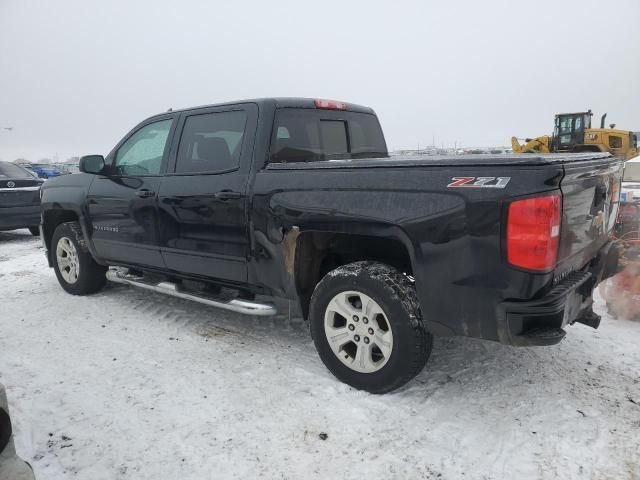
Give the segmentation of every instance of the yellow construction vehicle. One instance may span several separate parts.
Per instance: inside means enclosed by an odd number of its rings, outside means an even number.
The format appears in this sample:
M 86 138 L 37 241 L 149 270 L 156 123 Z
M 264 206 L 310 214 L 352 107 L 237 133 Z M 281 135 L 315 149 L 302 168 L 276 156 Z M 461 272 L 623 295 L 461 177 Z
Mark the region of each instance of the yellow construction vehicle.
M 635 132 L 615 129 L 615 124 L 611 124 L 609 128 L 605 128 L 605 119 L 607 114 L 602 115 L 600 128 L 591 128 L 592 111 L 586 112 L 555 114 L 554 132 L 552 136 L 547 135 L 531 139 L 525 139 L 526 143 L 521 145 L 516 137 L 512 137 L 512 149 L 514 153 L 544 153 L 567 152 L 611 152 L 614 156 L 627 160 L 637 156 L 640 152 L 638 146 L 639 139 Z

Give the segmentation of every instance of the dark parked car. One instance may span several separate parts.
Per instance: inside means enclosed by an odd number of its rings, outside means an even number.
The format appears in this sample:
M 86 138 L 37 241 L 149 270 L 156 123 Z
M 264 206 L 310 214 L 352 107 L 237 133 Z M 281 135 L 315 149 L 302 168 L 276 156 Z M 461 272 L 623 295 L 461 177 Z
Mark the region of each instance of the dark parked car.
M 40 190 L 43 180 L 36 178 L 23 167 L 7 162 L 0 162 L 0 231 L 28 228 L 33 235 L 39 235 L 40 213 Z
M 9 414 L 8 404 L 4 388 L 0 383 L 0 480 L 34 480 L 35 478 L 32 470 L 29 464 L 20 459 L 16 454 L 13 438 L 12 430 L 12 426 Z
M 42 192 L 43 236 L 49 261 L 65 291 L 80 295 L 99 291 L 108 279 L 253 315 L 273 315 L 274 305 L 258 300 L 263 294 L 296 300 L 310 327 L 319 356 L 336 376 L 354 387 L 384 393 L 402 385 L 418 373 L 429 357 L 433 335 L 461 335 L 517 345 L 551 345 L 561 341 L 568 325 L 578 322 L 597 328 L 600 318 L 592 311 L 593 286 L 616 271 L 618 255 L 609 239 L 617 212 L 622 163 L 608 154 L 419 156 L 389 158 L 379 121 L 370 108 L 335 101 L 300 99 L 266 99 L 230 103 L 163 113 L 139 123 L 106 158 L 96 155 L 81 158 L 81 173 L 48 180 Z

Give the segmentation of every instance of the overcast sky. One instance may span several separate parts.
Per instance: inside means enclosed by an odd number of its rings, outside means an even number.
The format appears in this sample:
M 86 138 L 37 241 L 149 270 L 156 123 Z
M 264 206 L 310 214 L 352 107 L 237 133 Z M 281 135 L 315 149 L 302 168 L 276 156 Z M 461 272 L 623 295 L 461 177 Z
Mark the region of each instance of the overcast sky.
M 273 96 L 304 96 L 343 100 L 373 107 L 378 113 L 390 147 L 397 149 L 429 144 L 453 146 L 509 145 L 512 134 L 523 137 L 551 133 L 554 113 L 593 109 L 595 124 L 603 112 L 621 128 L 640 131 L 640 0 L 458 1 L 276 1 L 178 1 L 0 0 L 0 127 L 14 127 L 12 131 L 0 129 L 0 159 L 59 157 L 107 152 L 134 125 L 145 117 L 165 110 L 238 99 Z

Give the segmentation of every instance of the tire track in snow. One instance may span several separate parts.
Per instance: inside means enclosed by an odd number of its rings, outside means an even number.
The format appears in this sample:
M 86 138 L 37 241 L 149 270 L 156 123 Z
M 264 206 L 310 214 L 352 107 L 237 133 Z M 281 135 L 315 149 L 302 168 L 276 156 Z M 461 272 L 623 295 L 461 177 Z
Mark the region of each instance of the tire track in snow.
M 188 300 L 178 299 L 159 293 L 143 291 L 132 286 L 113 285 L 100 294 L 108 298 L 110 302 L 116 302 L 123 308 L 152 321 L 175 325 L 176 336 L 188 334 L 236 345 L 249 343 L 255 346 L 268 346 L 272 349 L 295 350 L 298 354 L 315 359 L 316 351 L 309 347 L 311 340 L 304 321 L 290 321 L 282 315 L 271 317 L 253 317 L 202 305 Z

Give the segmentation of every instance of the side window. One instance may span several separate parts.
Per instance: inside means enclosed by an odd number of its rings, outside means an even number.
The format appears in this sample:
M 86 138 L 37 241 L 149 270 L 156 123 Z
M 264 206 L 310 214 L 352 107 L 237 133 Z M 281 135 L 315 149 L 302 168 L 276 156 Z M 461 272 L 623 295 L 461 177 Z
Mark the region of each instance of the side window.
M 622 138 L 618 136 L 609 135 L 609 147 L 612 148 L 622 148 Z
M 572 129 L 572 118 L 568 116 L 564 116 L 566 117 L 561 117 L 560 124 L 560 132 L 561 136 L 563 134 L 570 133 Z
M 247 116 L 244 111 L 223 112 L 191 115 L 186 118 L 179 145 L 175 173 L 194 173 L 223 171 L 238 167 Z
M 151 175 L 160 173 L 162 160 L 172 122 L 171 118 L 152 123 L 143 127 L 133 134 L 117 151 L 115 161 L 115 169 L 117 174 L 122 175 Z
M 575 120 L 574 125 L 574 129 L 577 131 L 582 129 L 582 118 L 580 117 L 576 117 Z
M 560 138 L 560 144 L 565 145 L 567 145 L 571 143 L 571 136 L 569 135 L 562 135 L 558 138 Z

